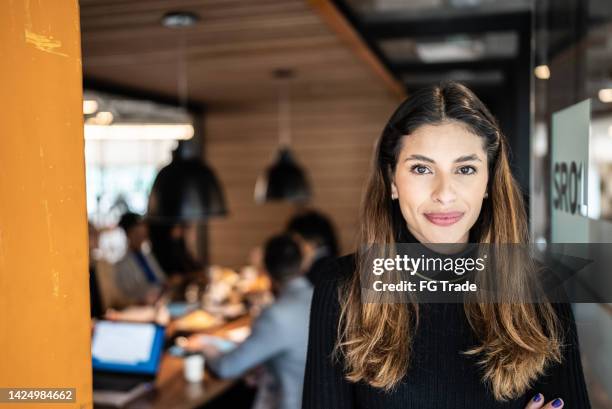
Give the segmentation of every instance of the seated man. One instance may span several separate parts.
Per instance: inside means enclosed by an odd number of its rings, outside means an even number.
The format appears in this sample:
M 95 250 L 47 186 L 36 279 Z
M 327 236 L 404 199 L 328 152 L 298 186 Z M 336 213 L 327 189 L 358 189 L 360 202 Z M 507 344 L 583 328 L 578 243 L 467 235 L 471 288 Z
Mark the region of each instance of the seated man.
M 148 239 L 148 229 L 142 217 L 135 213 L 127 212 L 120 218 L 119 225 L 126 234 L 128 246 L 125 256 L 116 264 L 116 273 L 115 277 L 117 286 L 131 303 L 142 304 L 151 304 L 155 302 L 160 293 L 162 286 L 166 280 L 166 276 L 159 266 L 153 254 L 143 249 L 143 245 Z
M 314 287 L 320 281 L 327 278 L 321 276 L 323 271 L 322 267 L 330 260 L 338 257 L 338 244 L 335 231 L 331 221 L 327 216 L 317 211 L 312 210 L 296 214 L 289 222 L 286 230 L 297 241 L 300 246 L 303 258 L 302 262 L 304 273 Z
M 309 313 L 313 289 L 307 278 L 301 274 L 301 255 L 299 247 L 289 235 L 279 235 L 269 240 L 265 246 L 264 263 L 273 285 L 276 298 L 273 304 L 265 308 L 253 324 L 251 335 L 234 350 L 222 355 L 212 348 L 204 347 L 204 354 L 208 365 L 217 376 L 224 378 L 236 377 L 261 364 L 265 366 L 265 375 L 258 378 L 258 393 L 253 407 L 259 409 L 301 409 L 302 388 L 307 350 Z

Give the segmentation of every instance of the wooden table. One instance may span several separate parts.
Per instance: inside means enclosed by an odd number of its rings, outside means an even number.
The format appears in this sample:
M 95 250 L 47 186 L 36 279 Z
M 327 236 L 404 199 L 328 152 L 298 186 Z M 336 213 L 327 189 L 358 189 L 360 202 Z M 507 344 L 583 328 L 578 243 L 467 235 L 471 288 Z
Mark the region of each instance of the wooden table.
M 155 390 L 131 402 L 126 407 L 130 409 L 165 409 L 169 408 L 178 409 L 192 409 L 200 406 L 214 399 L 232 386 L 237 380 L 221 380 L 213 378 L 207 370 L 201 383 L 190 383 L 185 380 L 183 373 L 183 362 L 182 358 L 165 354 L 160 365 L 160 371 L 157 378 Z
M 165 353 L 160 364 L 160 370 L 156 379 L 155 390 L 129 403 L 125 408 L 134 409 L 192 409 L 208 403 L 228 389 L 238 381 L 236 379 L 228 380 L 220 380 L 212 377 L 208 370 L 205 374 L 203 381 L 199 383 L 190 383 L 185 380 L 183 373 L 183 359 L 169 354 Z M 228 330 L 251 325 L 251 317 L 243 317 L 224 325 L 213 331 L 207 332 L 214 335 L 223 336 Z

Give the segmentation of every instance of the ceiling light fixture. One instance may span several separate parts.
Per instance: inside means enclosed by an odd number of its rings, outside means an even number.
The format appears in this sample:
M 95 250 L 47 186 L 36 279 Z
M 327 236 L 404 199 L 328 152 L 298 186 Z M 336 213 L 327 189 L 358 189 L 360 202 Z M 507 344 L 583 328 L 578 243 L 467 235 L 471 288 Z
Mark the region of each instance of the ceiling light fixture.
M 193 12 L 183 11 L 173 11 L 165 14 L 162 18 L 161 23 L 164 27 L 173 28 L 181 28 L 190 27 L 196 24 L 199 20 L 199 16 Z
M 609 103 L 612 102 L 612 89 L 608 89 L 610 88 L 606 89 L 603 89 L 599 90 L 598 95 L 599 98 L 601 102 L 605 103 Z
M 303 203 L 309 200 L 311 196 L 311 190 L 308 180 L 304 171 L 295 160 L 290 150 L 291 138 L 291 120 L 289 86 L 289 80 L 293 75 L 293 71 L 289 69 L 279 69 L 274 72 L 274 77 L 280 81 L 279 92 L 279 107 L 278 111 L 279 135 L 279 148 L 275 162 L 262 174 L 257 178 L 254 195 L 256 203 L 262 203 L 274 201 L 285 201 Z
M 193 222 L 206 220 L 212 217 L 223 216 L 228 214 L 222 187 L 214 171 L 200 158 L 196 150 L 202 151 L 198 144 L 187 145 L 183 139 L 173 153 L 172 162 L 160 170 L 155 179 L 149 197 L 147 217 L 157 223 Z M 177 93 L 180 105 L 187 111 L 188 97 L 188 72 L 186 50 L 187 46 L 183 30 L 178 37 Z M 164 25 L 168 27 L 184 27 L 194 24 L 198 17 L 191 13 L 168 13 L 164 18 Z
M 86 140 L 188 140 L 192 138 L 194 134 L 194 129 L 192 124 L 118 124 L 109 126 L 86 124 L 84 134 Z
M 535 76 L 539 79 L 544 80 L 548 80 L 550 77 L 550 70 L 548 66 L 546 65 L 540 65 L 536 67 L 535 66 L 534 72 Z

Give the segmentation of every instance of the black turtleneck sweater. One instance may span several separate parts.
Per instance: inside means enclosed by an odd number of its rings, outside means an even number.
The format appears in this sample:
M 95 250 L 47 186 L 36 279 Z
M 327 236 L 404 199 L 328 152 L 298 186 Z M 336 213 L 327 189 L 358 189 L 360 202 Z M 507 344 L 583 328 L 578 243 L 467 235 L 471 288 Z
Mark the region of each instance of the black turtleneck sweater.
M 563 350 L 563 363 L 551 366 L 526 394 L 516 400 L 501 402 L 495 400 L 490 389 L 482 380 L 481 371 L 476 363 L 477 357 L 469 357 L 460 353 L 478 344 L 463 311 L 463 304 L 419 304 L 420 322 L 414 338 L 410 367 L 404 379 L 392 392 L 386 392 L 363 383 L 353 383 L 345 380 L 342 362 L 337 363 L 331 358 L 337 334 L 340 307 L 338 289 L 344 280 L 349 280 L 355 269 L 355 256 L 346 256 L 328 263 L 321 274 L 324 278 L 316 286 L 312 302 L 308 351 L 303 394 L 303 409 L 346 409 L 350 408 L 387 409 L 454 409 L 475 408 L 482 409 L 505 408 L 522 409 L 537 392 L 544 394 L 546 401 L 560 397 L 564 400 L 566 409 L 589 409 L 590 405 L 581 365 L 578 340 L 573 313 L 569 304 L 553 304 L 565 330 L 565 346 Z

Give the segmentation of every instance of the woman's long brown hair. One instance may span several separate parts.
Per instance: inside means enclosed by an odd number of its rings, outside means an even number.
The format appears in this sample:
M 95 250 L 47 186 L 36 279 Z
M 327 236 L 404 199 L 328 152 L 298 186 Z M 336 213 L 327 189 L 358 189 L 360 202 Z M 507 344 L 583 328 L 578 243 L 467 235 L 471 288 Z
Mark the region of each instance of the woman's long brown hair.
M 377 144 L 374 161 L 362 204 L 357 262 L 357 270 L 350 281 L 340 289 L 341 314 L 335 355 L 343 358 L 347 379 L 354 382 L 362 381 L 374 387 L 390 390 L 409 373 L 412 339 L 418 327 L 419 313 L 418 303 L 362 303 L 360 283 L 360 269 L 366 268 L 364 245 L 381 244 L 394 245 L 405 222 L 399 213 L 397 201 L 391 199 L 391 179 L 404 138 L 409 137 L 418 127 L 426 124 L 435 125 L 450 121 L 462 123 L 473 133 L 482 138 L 489 165 L 488 200 L 484 201 L 479 217 L 470 233 L 474 241 L 482 243 L 528 243 L 528 230 L 522 195 L 510 169 L 507 143 L 495 119 L 481 101 L 466 86 L 453 82 L 447 82 L 417 92 L 401 104 L 389 120 Z M 479 341 L 478 345 L 462 353 L 476 357 L 481 368 L 483 380 L 489 384 L 495 398 L 500 401 L 519 398 L 544 371 L 550 363 L 561 361 L 561 332 L 556 314 L 550 303 L 494 303 L 475 300 L 464 304 L 464 310 L 469 323 Z M 505 275 L 510 285 L 521 285 L 523 277 L 514 271 L 511 275 L 506 268 Z

